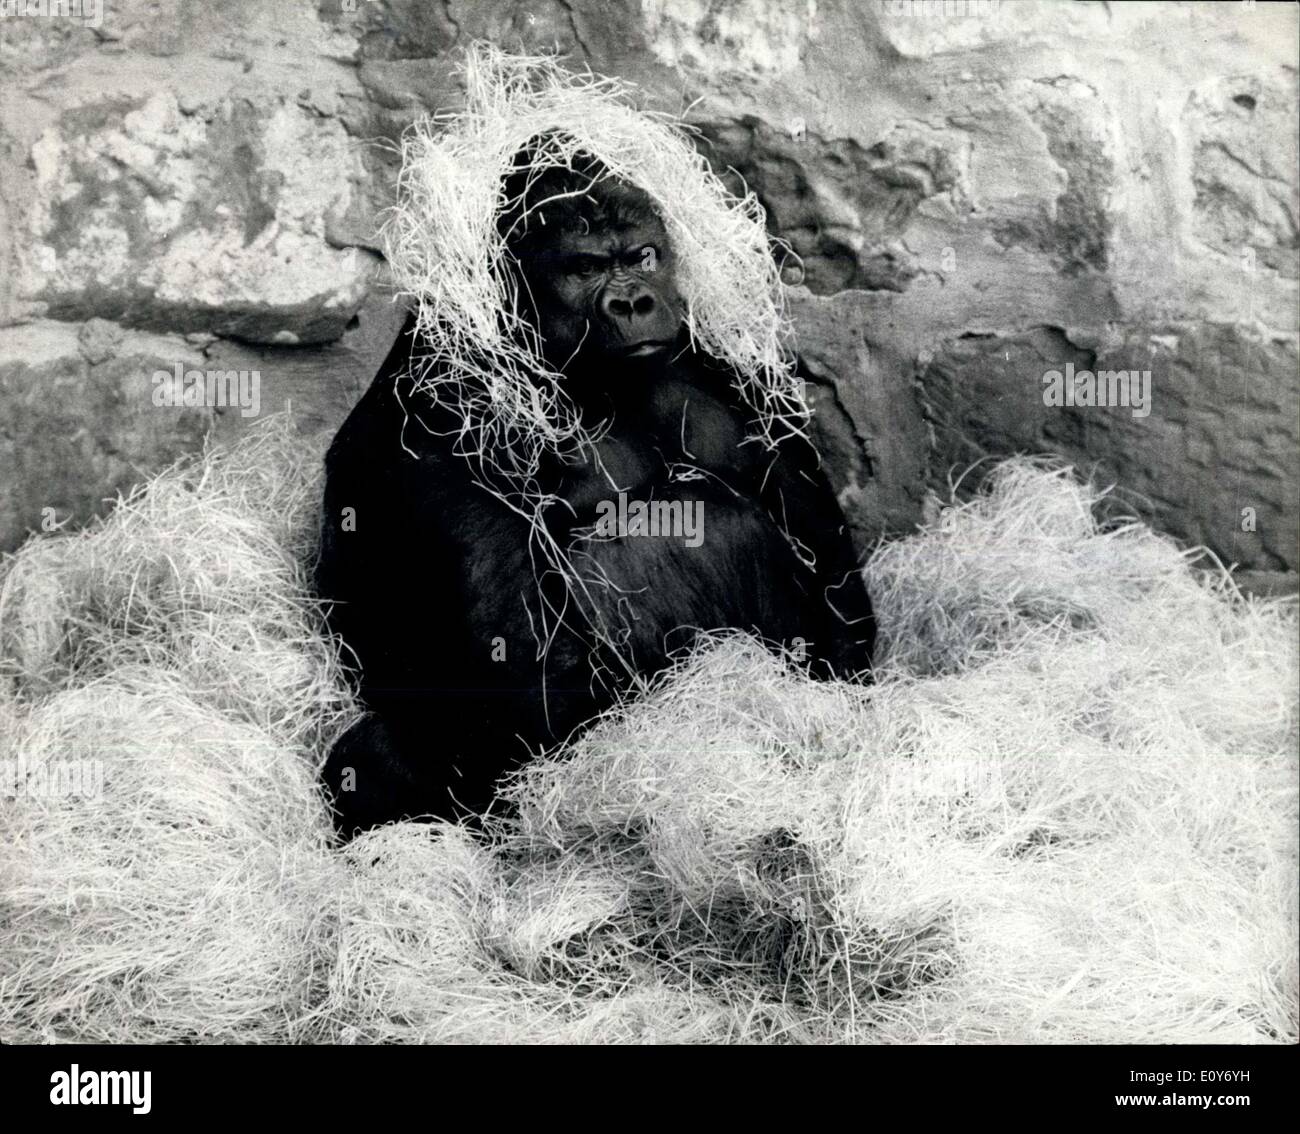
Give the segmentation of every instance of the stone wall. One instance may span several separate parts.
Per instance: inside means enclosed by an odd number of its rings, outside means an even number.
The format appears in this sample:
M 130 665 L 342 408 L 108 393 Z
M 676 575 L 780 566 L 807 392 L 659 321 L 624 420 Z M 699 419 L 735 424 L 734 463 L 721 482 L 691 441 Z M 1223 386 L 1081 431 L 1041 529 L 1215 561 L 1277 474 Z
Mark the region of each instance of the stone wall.
M 416 115 L 458 103 L 451 67 L 458 46 L 480 36 L 508 46 L 558 47 L 577 61 L 642 83 L 648 107 L 689 110 L 711 159 L 759 193 L 774 229 L 803 259 L 787 281 L 824 449 L 863 546 L 922 517 L 929 494 L 977 459 L 1018 451 L 1054 451 L 1120 485 L 1126 501 L 1164 529 L 1255 572 L 1295 572 L 1300 508 L 1300 382 L 1297 378 L 1297 18 L 1294 6 L 1262 3 L 1087 3 L 950 0 L 74 0 L 70 15 L 46 1 L 0 1 L 0 549 L 14 547 L 30 529 L 85 522 L 109 497 L 180 454 L 247 428 L 252 408 L 153 405 L 156 370 L 258 370 L 261 414 L 291 404 L 304 431 L 333 430 L 368 380 L 399 323 L 373 233 L 396 172 L 391 144 Z M 1044 374 L 1150 371 L 1147 406 L 1046 405 Z

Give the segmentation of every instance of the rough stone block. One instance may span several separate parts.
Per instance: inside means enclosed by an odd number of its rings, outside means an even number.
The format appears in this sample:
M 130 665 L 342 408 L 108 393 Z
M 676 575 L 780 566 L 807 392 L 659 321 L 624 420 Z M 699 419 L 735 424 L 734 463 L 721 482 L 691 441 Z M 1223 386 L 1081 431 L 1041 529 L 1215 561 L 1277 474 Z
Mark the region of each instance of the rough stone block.
M 27 297 L 43 305 L 45 316 L 72 321 L 97 315 L 139 328 L 207 332 L 261 342 L 321 342 L 340 335 L 366 295 L 376 261 L 371 252 L 330 246 L 325 236 L 329 216 L 346 211 L 354 183 L 363 176 L 355 150 L 339 122 L 311 115 L 291 100 L 265 105 L 230 97 L 214 105 L 184 107 L 172 93 L 160 92 L 138 100 L 113 99 L 66 110 L 31 150 L 36 186 L 28 220 L 30 235 L 22 256 Z

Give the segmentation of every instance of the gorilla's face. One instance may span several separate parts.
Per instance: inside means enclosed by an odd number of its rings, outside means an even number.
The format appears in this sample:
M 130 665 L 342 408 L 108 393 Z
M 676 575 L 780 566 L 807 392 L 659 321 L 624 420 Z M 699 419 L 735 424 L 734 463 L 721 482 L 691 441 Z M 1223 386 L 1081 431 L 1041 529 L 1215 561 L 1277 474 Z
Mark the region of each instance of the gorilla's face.
M 675 282 L 675 262 L 665 228 L 645 192 L 608 178 L 542 205 L 527 221 L 527 234 L 510 243 L 524 285 L 521 290 L 525 308 L 542 338 L 545 356 L 549 365 L 570 375 L 579 373 L 616 382 L 621 374 L 662 368 L 682 329 L 684 306 Z
M 627 226 L 581 233 L 560 233 L 523 265 L 533 309 L 549 362 L 562 368 L 571 357 L 578 364 L 622 360 L 651 360 L 667 352 L 676 340 L 682 321 L 682 304 L 675 285 L 672 254 L 663 225 L 656 219 Z

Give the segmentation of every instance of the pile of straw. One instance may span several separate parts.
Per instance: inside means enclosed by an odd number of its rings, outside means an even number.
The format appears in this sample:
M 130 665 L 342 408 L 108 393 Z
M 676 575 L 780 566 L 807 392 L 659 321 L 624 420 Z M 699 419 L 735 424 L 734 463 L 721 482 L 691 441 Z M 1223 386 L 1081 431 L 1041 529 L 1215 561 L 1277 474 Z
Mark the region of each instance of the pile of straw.
M 280 421 L 245 445 L 164 474 L 117 505 L 109 518 L 78 534 L 36 538 L 5 564 L 0 579 L 0 702 L 0 758 L 9 766 L 9 797 L 0 801 L 0 1033 L 5 1039 L 168 1040 L 270 1038 L 311 1007 L 325 908 L 310 886 L 329 861 L 330 825 L 315 782 L 316 762 L 356 711 L 304 583 L 303 563 L 314 553 L 319 461 Z M 79 771 L 72 791 L 58 790 L 61 767 Z
M 1139 524 L 1098 526 L 1099 494 L 1064 470 L 1018 460 L 997 467 L 975 499 L 950 507 L 930 529 L 880 549 L 867 569 L 884 633 L 878 684 L 816 683 L 741 635 L 709 640 L 646 695 L 611 712 L 567 750 L 533 762 L 508 787 L 518 813 L 477 833 L 443 824 L 396 824 L 336 848 L 314 772 L 356 710 L 304 582 L 312 554 L 317 460 L 281 421 L 227 452 L 164 473 L 84 534 L 37 537 L 0 569 L 0 800 L 0 1040 L 696 1042 L 1294 1042 L 1297 1034 L 1297 649 L 1293 606 L 1245 600 L 1225 577 L 1197 573 L 1188 555 Z M 103 774 L 70 792 L 55 765 L 97 765 Z

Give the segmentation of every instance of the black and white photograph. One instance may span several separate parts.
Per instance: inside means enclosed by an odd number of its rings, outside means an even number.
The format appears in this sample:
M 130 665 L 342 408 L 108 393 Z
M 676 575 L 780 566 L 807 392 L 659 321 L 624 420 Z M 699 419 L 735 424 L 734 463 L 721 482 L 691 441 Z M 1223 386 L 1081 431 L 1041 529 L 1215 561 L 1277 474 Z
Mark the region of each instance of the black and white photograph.
M 190 1049 L 200 1070 L 266 1044 L 311 1046 L 340 1069 L 372 1050 L 424 1045 L 869 1046 L 957 1064 L 1003 1047 L 1062 1061 L 1111 1048 L 1117 1072 L 1078 1079 L 1098 1113 L 1244 1110 L 1265 1085 L 1250 1052 L 1300 1043 L 1300 574 L 1300 12 L 1294 3 L 1227 0 L 0 0 L 0 1044 L 42 1061 L 12 1078 L 47 1111 L 192 1117 L 199 1104 L 166 1101 L 162 1049 Z

